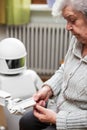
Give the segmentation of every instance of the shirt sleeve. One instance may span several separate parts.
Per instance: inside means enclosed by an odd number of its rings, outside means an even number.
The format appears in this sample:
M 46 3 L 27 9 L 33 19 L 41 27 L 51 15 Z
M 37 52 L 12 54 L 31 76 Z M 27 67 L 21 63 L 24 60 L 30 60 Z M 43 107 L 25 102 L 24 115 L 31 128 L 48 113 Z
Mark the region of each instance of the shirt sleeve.
M 66 55 L 64 59 L 64 62 L 55 73 L 52 77 L 43 84 L 44 86 L 46 84 L 50 86 L 53 92 L 54 96 L 55 96 L 60 92 L 63 81 L 64 69 L 64 65 L 67 59 L 68 59 L 68 55 L 69 56 L 71 51 L 73 47 L 73 44 L 75 41 L 76 40 L 74 36 L 73 36 L 70 43 L 69 48 Z
M 44 85 L 46 84 L 50 86 L 52 90 L 54 95 L 56 95 L 60 92 L 62 83 L 63 81 L 64 65 L 63 63 L 61 66 L 50 79 L 45 82 Z

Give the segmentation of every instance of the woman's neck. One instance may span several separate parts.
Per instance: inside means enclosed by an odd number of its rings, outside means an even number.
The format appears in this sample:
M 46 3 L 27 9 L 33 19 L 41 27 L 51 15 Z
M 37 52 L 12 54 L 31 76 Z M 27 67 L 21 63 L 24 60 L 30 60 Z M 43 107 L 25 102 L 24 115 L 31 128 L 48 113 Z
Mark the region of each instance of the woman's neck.
M 87 45 L 83 45 L 82 52 L 82 57 L 86 56 L 87 54 Z

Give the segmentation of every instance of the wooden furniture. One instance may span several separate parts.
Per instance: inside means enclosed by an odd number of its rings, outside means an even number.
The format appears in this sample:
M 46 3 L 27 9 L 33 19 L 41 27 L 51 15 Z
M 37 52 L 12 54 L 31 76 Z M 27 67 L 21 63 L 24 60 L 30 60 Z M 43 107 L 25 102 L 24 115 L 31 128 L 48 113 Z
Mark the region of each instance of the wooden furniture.
M 46 0 L 32 0 L 32 4 L 46 4 Z

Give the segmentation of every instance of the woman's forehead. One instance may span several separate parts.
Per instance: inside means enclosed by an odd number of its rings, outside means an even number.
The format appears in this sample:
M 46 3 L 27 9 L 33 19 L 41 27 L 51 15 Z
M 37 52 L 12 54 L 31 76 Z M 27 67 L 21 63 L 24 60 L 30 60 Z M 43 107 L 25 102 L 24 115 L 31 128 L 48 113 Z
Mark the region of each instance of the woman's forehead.
M 70 16 L 75 16 L 75 17 L 81 14 L 82 13 L 74 9 L 70 6 L 67 6 L 63 8 L 62 11 L 62 16 L 66 18 Z

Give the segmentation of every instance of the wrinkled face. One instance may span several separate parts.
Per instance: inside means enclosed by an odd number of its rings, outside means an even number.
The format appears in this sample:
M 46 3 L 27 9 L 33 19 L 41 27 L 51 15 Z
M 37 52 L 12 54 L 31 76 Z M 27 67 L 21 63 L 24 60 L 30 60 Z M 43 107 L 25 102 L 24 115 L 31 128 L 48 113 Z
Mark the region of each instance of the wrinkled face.
M 65 18 L 67 22 L 66 28 L 69 32 L 70 30 L 72 34 L 75 35 L 75 36 L 78 40 L 84 44 L 87 44 L 87 17 L 82 13 L 78 11 L 72 9 L 72 7 L 68 6 L 66 7 L 62 10 L 62 14 L 64 18 Z

